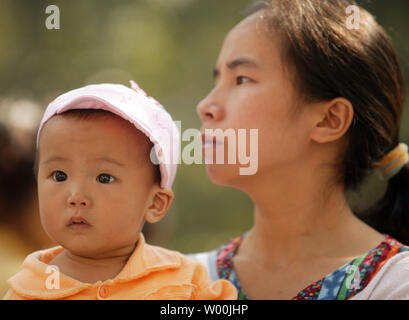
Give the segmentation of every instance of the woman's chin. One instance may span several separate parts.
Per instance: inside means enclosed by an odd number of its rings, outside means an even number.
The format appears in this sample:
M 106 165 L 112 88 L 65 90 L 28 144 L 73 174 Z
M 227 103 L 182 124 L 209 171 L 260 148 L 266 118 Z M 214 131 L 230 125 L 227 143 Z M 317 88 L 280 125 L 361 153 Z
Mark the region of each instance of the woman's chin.
M 206 169 L 208 177 L 212 183 L 221 186 L 236 187 L 236 184 L 239 184 L 240 180 L 239 170 L 237 166 L 233 165 L 211 164 L 207 164 Z

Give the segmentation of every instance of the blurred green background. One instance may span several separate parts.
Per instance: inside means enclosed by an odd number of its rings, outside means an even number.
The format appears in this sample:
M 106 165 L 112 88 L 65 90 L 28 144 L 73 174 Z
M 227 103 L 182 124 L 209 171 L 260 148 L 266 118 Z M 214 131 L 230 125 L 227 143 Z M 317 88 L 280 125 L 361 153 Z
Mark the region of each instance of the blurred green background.
M 10 119 L 9 108 L 23 101 L 44 108 L 50 101 L 63 92 L 92 83 L 113 82 L 129 86 L 129 79 L 134 79 L 149 95 L 153 96 L 163 104 L 176 120 L 182 121 L 182 130 L 189 128 L 200 128 L 200 122 L 196 112 L 196 105 L 209 91 L 213 85 L 212 72 L 224 36 L 241 18 L 241 12 L 250 4 L 250 0 L 57 0 L 50 1 L 31 0 L 0 0 L 0 117 Z M 174 188 L 176 198 L 167 216 L 160 222 L 146 229 L 147 237 L 151 243 L 188 253 L 212 249 L 247 230 L 252 224 L 252 204 L 246 195 L 239 191 L 214 185 L 207 178 L 204 165 L 182 165 L 179 168 Z M 394 40 L 407 80 L 409 75 L 409 1 L 405 0 L 358 1 L 373 14 Z M 382 193 L 384 186 L 376 177 L 370 177 L 359 193 L 350 195 L 351 202 L 365 206 Z M 45 10 L 48 5 L 57 5 L 60 10 L 60 30 L 47 30 L 45 26 L 46 15 Z M 401 140 L 409 143 L 408 113 L 406 109 L 401 131 Z M 11 230 L 14 226 L 2 215 L 4 230 Z

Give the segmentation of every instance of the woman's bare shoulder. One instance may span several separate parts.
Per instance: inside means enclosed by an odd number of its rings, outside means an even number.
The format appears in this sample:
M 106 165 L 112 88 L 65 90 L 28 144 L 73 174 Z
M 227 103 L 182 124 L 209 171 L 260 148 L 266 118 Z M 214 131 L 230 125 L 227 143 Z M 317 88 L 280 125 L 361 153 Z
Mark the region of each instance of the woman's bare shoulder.
M 366 288 L 350 299 L 355 300 L 409 300 L 409 251 L 405 251 L 395 255 L 385 263 L 366 287 Z

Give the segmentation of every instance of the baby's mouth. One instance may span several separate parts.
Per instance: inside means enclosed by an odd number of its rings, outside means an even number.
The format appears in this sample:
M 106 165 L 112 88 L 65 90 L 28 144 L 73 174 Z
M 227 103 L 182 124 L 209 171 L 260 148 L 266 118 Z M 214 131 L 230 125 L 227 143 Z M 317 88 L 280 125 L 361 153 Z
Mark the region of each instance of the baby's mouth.
M 84 218 L 78 217 L 72 217 L 69 221 L 67 225 L 68 225 L 68 227 L 76 229 L 81 229 L 86 228 L 91 226 Z

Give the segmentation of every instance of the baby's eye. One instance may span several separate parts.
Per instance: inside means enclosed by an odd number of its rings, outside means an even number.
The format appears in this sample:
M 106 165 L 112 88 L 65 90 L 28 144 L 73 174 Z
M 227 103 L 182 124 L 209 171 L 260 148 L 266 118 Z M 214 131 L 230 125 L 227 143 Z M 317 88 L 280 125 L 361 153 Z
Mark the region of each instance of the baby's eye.
M 52 174 L 53 179 L 58 182 L 64 181 L 67 179 L 67 175 L 64 172 L 60 171 L 54 171 Z
M 99 176 L 98 174 L 97 181 L 98 181 L 105 184 L 107 183 L 111 183 L 111 182 L 115 181 L 115 178 L 112 176 L 108 174 L 100 174 Z
M 251 81 L 251 79 L 247 77 L 243 76 L 238 76 L 236 79 L 236 84 L 238 84 L 239 85 L 249 81 Z

